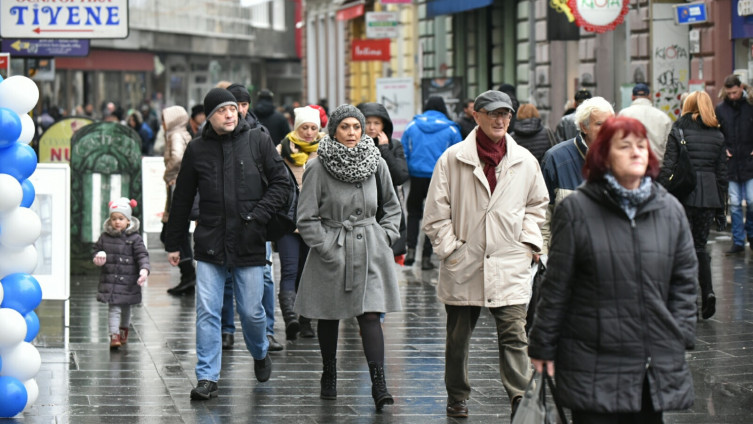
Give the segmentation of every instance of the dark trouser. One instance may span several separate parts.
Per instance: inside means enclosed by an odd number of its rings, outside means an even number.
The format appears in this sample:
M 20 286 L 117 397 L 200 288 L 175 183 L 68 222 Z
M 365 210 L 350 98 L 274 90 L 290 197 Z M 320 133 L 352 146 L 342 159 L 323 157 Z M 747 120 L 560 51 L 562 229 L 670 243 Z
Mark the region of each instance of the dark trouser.
M 297 292 L 303 268 L 308 254 L 309 248 L 303 241 L 299 233 L 292 233 L 282 236 L 277 242 L 277 246 L 280 262 L 280 292 L 287 291 L 292 291 Z
M 420 222 L 423 216 L 424 205 L 424 201 L 426 197 L 431 179 L 429 178 L 410 177 L 410 189 L 407 201 L 408 222 L 407 225 L 407 247 L 415 249 L 417 245 L 420 227 Z M 428 237 L 424 237 L 422 256 L 431 256 L 432 252 L 432 247 Z
M 699 266 L 699 283 L 701 290 L 702 300 L 708 294 L 713 292 L 712 279 L 710 265 L 710 257 L 706 250 L 707 241 L 712 223 L 714 218 L 715 210 L 708 208 L 700 208 L 685 206 L 685 212 L 690 226 Z
M 384 361 L 384 341 L 381 323 L 379 317 L 380 313 L 368 312 L 357 317 L 361 333 L 362 343 L 367 362 L 373 362 L 379 365 L 383 365 Z M 339 328 L 339 320 L 324 320 L 320 319 L 317 328 L 321 353 L 324 360 L 336 358 L 338 334 Z
M 654 411 L 651 400 L 648 382 L 647 378 L 644 382 L 641 411 L 636 413 L 595 413 L 583 411 L 572 411 L 572 422 L 575 424 L 663 424 L 663 413 L 660 411 Z
M 526 305 L 513 305 L 489 309 L 496 322 L 498 339 L 500 376 L 510 400 L 523 395 L 531 375 L 530 361 L 527 352 L 528 341 L 525 333 Z M 482 307 L 445 305 L 447 316 L 447 334 L 445 360 L 445 382 L 449 402 L 460 401 L 469 399 L 471 389 L 468 377 L 468 359 L 471 336 L 476 324 Z

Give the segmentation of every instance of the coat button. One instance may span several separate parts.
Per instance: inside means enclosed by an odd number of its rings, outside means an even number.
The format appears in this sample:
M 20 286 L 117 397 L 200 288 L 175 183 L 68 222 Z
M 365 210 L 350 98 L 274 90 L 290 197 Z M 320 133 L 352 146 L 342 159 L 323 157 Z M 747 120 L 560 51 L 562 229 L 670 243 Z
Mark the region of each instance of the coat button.
M 490 303 L 492 302 L 492 299 L 487 299 L 487 302 Z
M 210 255 L 214 255 L 215 252 L 213 252 L 215 251 L 211 249 L 206 252 Z
M 489 259 L 490 257 L 490 255 L 486 255 L 486 258 Z
M 360 189 L 362 186 L 362 184 L 361 183 L 357 183 L 356 182 L 355 187 Z
M 361 215 L 362 214 L 362 210 L 360 209 L 356 209 L 356 213 L 357 215 Z
M 355 237 L 360 240 L 361 238 L 362 240 L 362 235 L 360 234 L 359 234 Z

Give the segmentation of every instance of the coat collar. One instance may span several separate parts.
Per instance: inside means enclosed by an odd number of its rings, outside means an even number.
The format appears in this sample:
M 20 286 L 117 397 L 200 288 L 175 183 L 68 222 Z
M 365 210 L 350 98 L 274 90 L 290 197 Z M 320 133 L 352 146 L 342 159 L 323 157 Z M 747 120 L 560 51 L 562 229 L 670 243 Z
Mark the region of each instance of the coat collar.
M 457 159 L 462 162 L 477 168 L 482 165 L 478 155 L 476 140 L 476 134 L 479 129 L 477 126 L 475 129 L 471 131 L 464 141 L 460 143 L 460 148 L 457 154 Z M 518 145 L 510 135 L 506 133 L 505 137 L 507 145 L 507 151 L 505 157 L 502 162 L 507 166 L 511 166 L 521 161 L 523 158 L 521 150 L 523 148 Z

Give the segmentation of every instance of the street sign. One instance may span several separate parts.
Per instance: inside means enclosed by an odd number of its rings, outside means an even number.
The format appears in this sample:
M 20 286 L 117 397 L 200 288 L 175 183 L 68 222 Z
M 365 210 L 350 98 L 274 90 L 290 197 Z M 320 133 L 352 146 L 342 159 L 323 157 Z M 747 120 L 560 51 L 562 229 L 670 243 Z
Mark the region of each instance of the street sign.
M 708 18 L 706 4 L 704 3 L 693 3 L 695 4 L 679 5 L 674 5 L 675 13 L 675 22 L 678 24 L 690 24 L 706 22 Z
M 8 78 L 10 75 L 10 54 L 8 53 L 0 53 L 0 76 L 4 79 Z
M 31 2 L 27 0 L 1 0 L 0 5 L 0 38 L 58 38 L 73 39 L 126 38 L 128 34 L 128 0 L 117 0 L 77 2 L 43 2 Z
M 86 57 L 89 53 L 89 47 L 90 43 L 88 39 L 83 40 L 75 39 L 2 39 L 0 51 L 11 53 L 15 57 L 53 57 L 57 56 L 80 57 Z
M 366 28 L 366 37 L 370 39 L 391 38 L 399 38 L 399 12 L 366 12 L 365 16 Z

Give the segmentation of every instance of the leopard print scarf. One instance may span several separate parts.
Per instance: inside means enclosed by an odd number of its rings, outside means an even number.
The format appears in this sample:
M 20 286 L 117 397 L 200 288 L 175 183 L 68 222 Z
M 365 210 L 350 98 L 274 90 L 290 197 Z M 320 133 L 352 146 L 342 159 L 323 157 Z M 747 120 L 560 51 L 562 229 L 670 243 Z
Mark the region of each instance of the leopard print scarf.
M 318 156 L 325 169 L 335 178 L 346 183 L 362 182 L 375 173 L 381 156 L 380 152 L 371 138 L 364 134 L 357 145 L 353 148 L 349 148 L 337 141 L 331 139 L 329 135 L 325 135 L 319 143 Z

